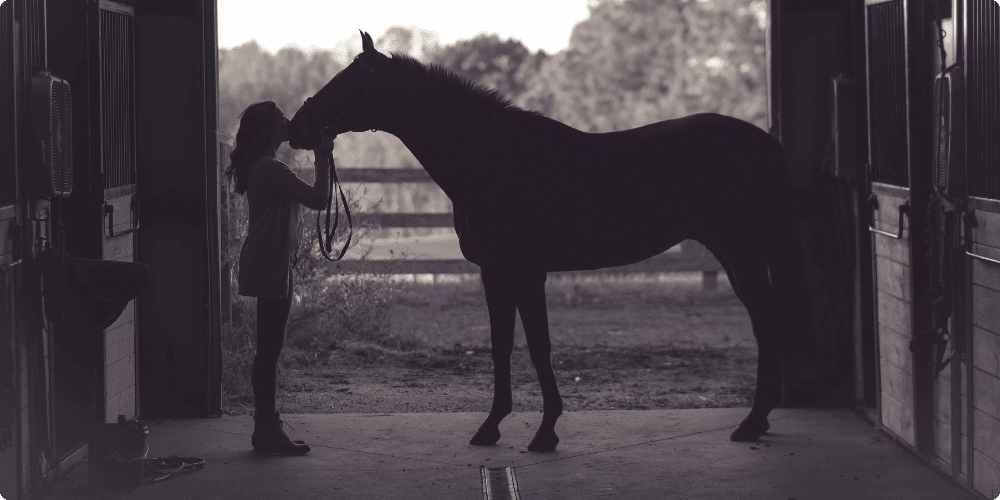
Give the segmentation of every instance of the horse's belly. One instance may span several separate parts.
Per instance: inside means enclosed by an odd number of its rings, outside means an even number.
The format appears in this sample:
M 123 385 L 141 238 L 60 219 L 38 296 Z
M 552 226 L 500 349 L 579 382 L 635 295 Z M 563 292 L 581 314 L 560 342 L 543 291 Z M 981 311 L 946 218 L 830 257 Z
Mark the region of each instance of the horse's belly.
M 597 227 L 574 234 L 568 234 L 556 231 L 536 237 L 537 245 L 535 250 L 545 269 L 551 272 L 577 270 L 590 270 L 621 266 L 636 263 L 657 255 L 686 239 L 691 225 L 675 221 L 660 220 L 657 224 L 640 228 L 604 227 Z

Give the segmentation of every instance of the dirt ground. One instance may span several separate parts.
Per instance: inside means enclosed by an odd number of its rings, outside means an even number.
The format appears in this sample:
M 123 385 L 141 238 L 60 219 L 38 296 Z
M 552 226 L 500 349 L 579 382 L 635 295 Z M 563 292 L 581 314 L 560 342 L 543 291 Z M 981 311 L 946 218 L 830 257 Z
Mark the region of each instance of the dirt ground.
M 749 406 L 755 382 L 756 348 L 747 314 L 723 278 L 719 291 L 702 293 L 699 281 L 616 283 L 578 283 L 549 279 L 547 294 L 553 361 L 565 410 L 653 409 Z M 368 413 L 489 411 L 492 399 L 493 378 L 486 304 L 480 283 L 474 281 L 459 284 L 407 285 L 392 298 L 391 335 L 410 347 L 398 349 L 342 340 L 312 352 L 286 351 L 283 355 L 279 379 L 279 407 L 283 413 Z M 515 412 L 541 411 L 542 399 L 518 320 L 512 372 Z M 235 403 L 229 412 L 242 413 L 251 405 Z

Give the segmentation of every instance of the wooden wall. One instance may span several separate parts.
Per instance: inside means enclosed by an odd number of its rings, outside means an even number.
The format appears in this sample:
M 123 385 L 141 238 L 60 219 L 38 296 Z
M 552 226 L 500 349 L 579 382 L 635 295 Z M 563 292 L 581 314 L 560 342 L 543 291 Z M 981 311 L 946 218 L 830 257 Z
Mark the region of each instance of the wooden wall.
M 13 240 L 5 234 L 3 224 L 9 225 L 15 219 L 11 217 L 0 221 L 0 341 L 3 345 L 0 349 L 0 405 L 1 419 L 12 419 L 11 428 L 0 424 L 0 497 L 13 498 L 17 492 L 18 457 L 20 436 L 24 431 L 19 432 L 19 422 L 28 423 L 19 417 L 19 413 L 26 412 L 27 400 L 25 393 L 19 392 L 19 374 L 28 368 L 20 363 L 19 348 L 16 334 L 14 313 L 16 308 L 15 297 L 16 267 L 7 267 L 13 260 Z M 14 213 L 14 206 L 0 208 L 0 220 L 6 211 Z M 7 384 L 14 394 L 4 394 Z
M 28 154 L 28 107 L 26 97 L 34 68 L 44 66 L 44 31 L 42 27 L 43 2 L 36 0 L 6 1 L 0 8 L 6 33 L 0 47 L 8 52 L 0 60 L 5 67 L 2 73 L 13 101 L 3 99 L 5 108 L 0 114 L 0 119 L 5 120 L 3 141 L 7 141 L 0 161 L 17 171 L 14 199 L 9 201 L 0 217 L 8 219 L 15 216 L 21 225 L 21 241 L 13 241 L 10 248 L 18 247 L 18 258 L 25 258 L 21 265 L 6 270 L 0 299 L 8 310 L 1 315 L 5 324 L 13 323 L 13 362 L 16 416 L 12 446 L 18 463 L 15 467 L 16 480 L 12 493 L 13 498 L 25 498 L 37 492 L 51 457 L 47 448 L 51 438 L 48 427 L 49 405 L 48 369 L 51 365 L 48 346 L 48 337 L 36 312 L 23 293 L 37 275 L 27 271 L 32 258 L 31 250 L 36 237 L 47 238 L 49 230 L 48 223 L 43 222 L 36 226 L 25 223 L 32 218 L 45 219 L 48 215 L 48 203 L 29 199 L 24 175 L 33 158 Z M 4 249 L 4 258 L 9 263 L 12 255 Z M 4 239 L 12 240 L 8 225 Z
M 18 351 L 14 326 L 14 269 L 0 264 L 0 343 L 6 343 L 10 352 L 0 349 L 3 356 L 0 360 L 0 364 L 12 363 L 2 367 L 4 378 L 10 377 L 9 381 L 15 394 L 0 394 L 0 404 L 11 406 L 0 410 L 5 412 L 10 411 L 9 415 L 3 415 L 3 419 L 11 419 L 10 427 L 0 426 L 0 432 L 9 433 L 5 436 L 0 435 L 0 496 L 7 498 L 16 498 L 19 483 L 17 479 L 18 473 L 19 435 L 18 414 L 23 405 L 18 404 L 19 396 L 17 383 L 18 379 L 17 374 L 20 370 L 20 364 L 15 362 Z M 0 384 L 0 390 L 5 389 L 4 384 Z
M 1000 265 L 980 259 L 972 258 L 972 339 L 971 393 L 973 489 L 988 498 L 996 498 L 1000 491 Z M 1000 201 L 974 200 L 970 205 L 974 208 L 975 224 L 971 232 L 972 253 L 1000 261 Z M 963 408 L 967 408 L 966 403 L 967 399 L 963 397 Z
M 150 281 L 139 297 L 138 324 L 140 411 L 144 417 L 204 417 L 221 415 L 221 268 L 219 252 L 219 140 L 216 134 L 217 114 L 217 57 L 215 1 L 182 1 L 136 0 L 136 40 L 137 144 L 138 166 L 137 194 L 142 201 L 137 249 L 141 262 L 150 266 Z
M 0 497 L 14 498 L 19 489 L 17 456 L 19 451 L 18 420 L 19 408 L 17 386 L 17 374 L 19 366 L 15 363 L 17 350 L 14 313 L 15 309 L 14 288 L 16 267 L 9 267 L 17 258 L 14 247 L 19 243 L 11 231 L 17 216 L 17 192 L 10 187 L 16 188 L 16 173 L 14 124 L 16 95 L 20 87 L 15 82 L 14 62 L 16 58 L 12 5 L 4 3 L 0 10 L 0 187 L 0 264 Z
M 19 428 L 16 432 L 18 433 L 18 439 L 20 471 L 19 484 L 21 491 L 15 493 L 29 492 L 38 474 L 37 467 L 33 467 L 32 452 L 40 448 L 34 441 L 32 433 L 32 424 L 38 425 L 38 421 L 32 422 L 32 405 L 34 397 L 31 381 L 33 361 L 29 355 L 30 344 L 25 337 L 21 336 L 15 346 L 15 363 L 17 390 L 19 394 L 18 405 L 19 413 L 18 418 Z M 15 324 L 15 332 L 34 333 L 27 326 L 23 320 Z
M 768 62 L 769 132 L 782 142 L 796 190 L 788 195 L 787 212 L 796 218 L 803 250 L 812 311 L 815 343 L 821 362 L 812 364 L 816 375 L 811 381 L 793 374 L 806 372 L 788 364 L 781 402 L 788 405 L 847 406 L 853 404 L 853 330 L 854 284 L 846 279 L 857 264 L 854 252 L 842 253 L 844 249 L 853 249 L 850 198 L 852 189 L 846 171 L 835 173 L 830 161 L 833 78 L 857 78 L 854 65 L 856 43 L 850 34 L 856 29 L 853 13 L 859 11 L 842 0 L 815 0 L 811 1 L 771 0 L 768 28 Z M 862 131 L 844 128 L 842 137 L 858 137 Z
M 952 366 L 945 367 L 933 381 L 933 402 L 931 407 L 933 414 L 933 432 L 934 440 L 931 452 L 931 460 L 938 469 L 947 474 L 952 474 L 953 446 L 957 446 L 960 459 L 955 472 L 960 476 L 967 476 L 968 463 L 964 458 L 967 454 L 967 427 L 965 423 L 962 409 L 968 406 L 966 374 L 967 365 L 955 355 L 955 341 L 948 342 L 944 355 L 945 359 L 952 358 L 952 362 L 956 364 L 962 381 L 960 394 L 961 406 L 954 412 L 952 401 L 953 373 Z M 960 432 L 961 439 L 956 443 L 953 439 L 953 429 L 956 425 Z M 957 326 L 953 321 L 948 329 L 955 334 Z M 959 481 L 964 480 L 959 476 Z

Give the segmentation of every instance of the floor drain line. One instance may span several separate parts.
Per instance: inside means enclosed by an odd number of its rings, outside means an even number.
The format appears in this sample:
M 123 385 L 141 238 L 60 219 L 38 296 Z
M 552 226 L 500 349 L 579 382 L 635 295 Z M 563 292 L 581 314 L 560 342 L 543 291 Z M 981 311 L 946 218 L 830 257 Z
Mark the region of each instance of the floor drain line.
M 481 471 L 483 500 L 520 500 L 519 492 L 514 468 L 510 467 L 502 468 L 488 468 L 485 466 L 480 466 Z

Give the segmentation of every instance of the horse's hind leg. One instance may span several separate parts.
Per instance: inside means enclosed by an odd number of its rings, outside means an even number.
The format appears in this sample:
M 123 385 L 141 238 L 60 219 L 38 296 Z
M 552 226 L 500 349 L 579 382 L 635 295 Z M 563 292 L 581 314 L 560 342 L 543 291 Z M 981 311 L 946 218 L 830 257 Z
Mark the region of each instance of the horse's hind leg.
M 777 296 L 769 278 L 766 254 L 759 245 L 753 245 L 751 238 L 739 241 L 735 239 L 722 243 L 706 244 L 723 265 L 736 293 L 745 306 L 751 319 L 753 331 L 758 347 L 757 383 L 751 411 L 732 434 L 731 439 L 735 441 L 754 441 L 769 429 L 767 415 L 780 401 L 781 367 L 783 354 L 781 314 Z
M 517 281 L 516 296 L 517 308 L 520 314 L 531 359 L 537 373 L 543 396 L 543 419 L 536 434 L 528 446 L 528 451 L 553 451 L 560 440 L 553 429 L 556 421 L 562 413 L 562 402 L 558 390 L 550 358 L 551 350 L 545 298 L 545 286 L 546 274 L 540 271 L 523 274 Z
M 494 368 L 494 398 L 490 414 L 470 441 L 471 445 L 493 445 L 500 439 L 499 424 L 512 410 L 511 361 L 514 338 L 514 325 L 516 310 L 514 283 L 507 272 L 483 266 L 482 274 L 490 320 L 491 332 L 491 349 Z

